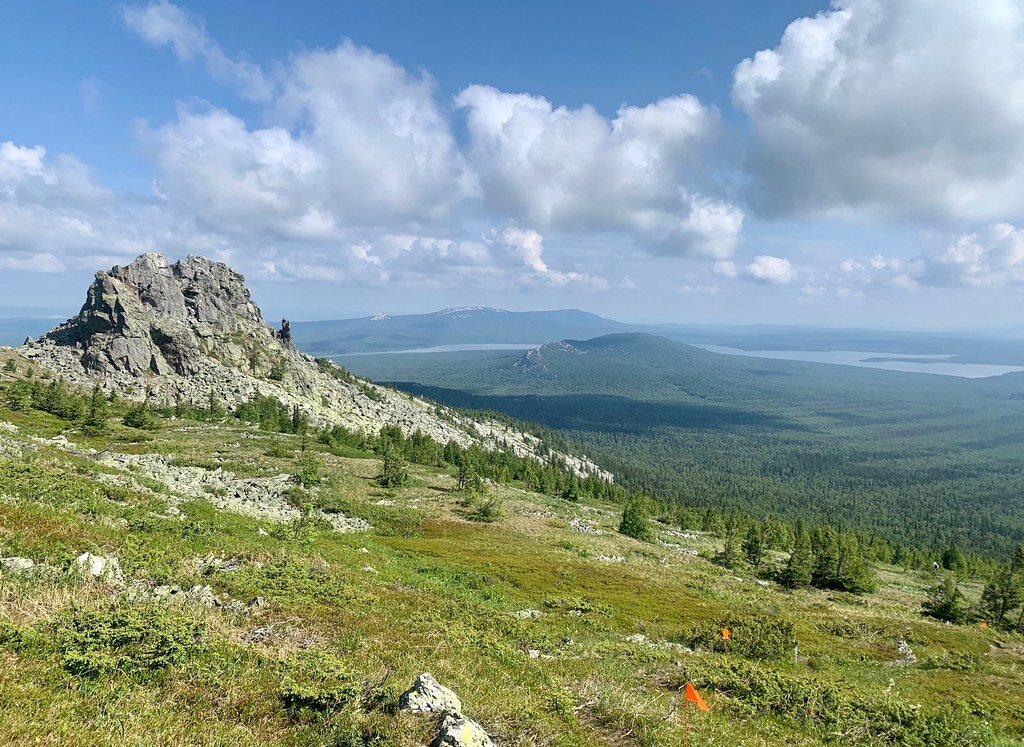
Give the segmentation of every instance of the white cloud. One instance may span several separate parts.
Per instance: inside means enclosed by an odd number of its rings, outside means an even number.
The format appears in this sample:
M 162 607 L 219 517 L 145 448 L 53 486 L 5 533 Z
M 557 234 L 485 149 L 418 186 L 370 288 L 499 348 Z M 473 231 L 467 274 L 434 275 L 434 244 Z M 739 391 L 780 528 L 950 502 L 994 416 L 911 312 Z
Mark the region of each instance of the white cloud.
M 279 95 L 269 104 L 268 115 L 277 124 L 250 130 L 242 119 L 223 109 L 180 106 L 177 120 L 157 129 L 143 129 L 143 136 L 160 168 L 159 195 L 212 230 L 293 240 L 339 240 L 355 229 L 380 228 L 391 231 L 436 224 L 474 190 L 472 177 L 466 168 L 445 117 L 437 105 L 434 82 L 426 76 L 412 76 L 387 57 L 345 42 L 334 50 L 305 52 L 292 58 L 283 76 Z
M 830 10 L 790 23 L 778 45 L 740 63 L 734 73 L 733 99 L 750 117 L 754 137 L 749 167 L 754 179 L 756 201 L 769 212 L 792 214 L 847 214 L 858 210 L 884 216 L 974 221 L 1010 220 L 1024 215 L 1024 48 L 1024 7 L 1014 0 L 898 0 L 838 0 Z
M 470 159 L 477 171 L 487 206 L 543 229 L 628 232 L 641 244 L 656 253 L 724 258 L 732 255 L 742 226 L 744 212 L 736 206 L 689 190 L 686 181 L 698 173 L 700 151 L 716 130 L 718 114 L 689 95 L 666 98 L 644 107 L 623 106 L 611 121 L 589 106 L 574 109 L 555 107 L 543 97 L 505 93 L 488 86 L 473 85 L 456 96 L 456 105 L 466 111 L 470 140 Z
M 960 234 L 942 251 L 919 255 L 908 260 L 877 255 L 865 262 L 850 259 L 840 263 L 838 283 L 860 287 L 884 285 L 913 289 L 921 286 L 994 288 L 1024 284 L 1024 231 L 1006 223 L 992 224 L 977 232 Z
M 772 285 L 786 285 L 796 279 L 797 273 L 788 259 L 767 255 L 757 255 L 753 261 L 744 267 L 744 276 L 756 282 Z
M 734 261 L 728 260 L 721 260 L 723 261 L 718 261 L 713 264 L 713 273 L 728 278 L 735 278 L 738 274 L 738 269 Z
M 143 6 L 123 6 L 122 13 L 125 25 L 148 43 L 156 47 L 169 46 L 179 60 L 186 61 L 197 58 L 203 62 L 212 78 L 221 83 L 237 86 L 244 95 L 254 100 L 265 100 L 271 96 L 272 86 L 258 66 L 245 60 L 230 58 L 217 43 L 207 35 L 203 20 L 190 14 L 185 9 L 164 0 Z
M 51 252 L 40 253 L 5 255 L 0 255 L 0 270 L 46 273 L 59 273 L 67 269 L 64 263 Z

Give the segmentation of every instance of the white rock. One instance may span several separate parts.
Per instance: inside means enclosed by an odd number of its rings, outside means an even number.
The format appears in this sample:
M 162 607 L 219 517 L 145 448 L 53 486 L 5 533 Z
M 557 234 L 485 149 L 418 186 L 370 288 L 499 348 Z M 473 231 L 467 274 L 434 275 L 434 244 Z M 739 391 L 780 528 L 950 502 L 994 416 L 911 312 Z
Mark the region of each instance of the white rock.
M 124 576 L 116 557 L 97 555 L 86 552 L 76 558 L 75 564 L 82 573 L 93 578 L 112 583 L 119 583 L 124 580 Z
M 422 673 L 414 681 L 411 687 L 399 699 L 399 709 L 418 713 L 461 713 L 461 701 L 453 691 L 437 682 L 430 673 Z
M 434 747 L 494 747 L 494 744 L 487 733 L 480 724 L 467 717 L 456 714 L 448 714 L 444 719 L 436 742 Z
M 7 558 L 0 558 L 0 567 L 7 570 L 20 573 L 25 573 L 31 571 L 36 564 L 31 559 L 20 557 L 9 557 Z

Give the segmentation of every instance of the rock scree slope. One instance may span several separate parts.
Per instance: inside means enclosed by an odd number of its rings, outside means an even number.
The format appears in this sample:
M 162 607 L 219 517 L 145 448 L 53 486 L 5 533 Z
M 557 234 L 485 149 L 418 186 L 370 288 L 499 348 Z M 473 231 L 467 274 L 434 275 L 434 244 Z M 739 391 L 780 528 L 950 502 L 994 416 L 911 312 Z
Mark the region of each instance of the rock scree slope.
M 539 438 L 494 421 L 470 419 L 455 411 L 354 377 L 334 364 L 302 353 L 291 342 L 288 324 L 280 332 L 269 325 L 252 299 L 243 276 L 225 264 L 194 255 L 172 263 L 159 253 L 147 253 L 127 265 L 97 272 L 80 313 L 35 340 L 27 340 L 18 352 L 64 378 L 87 387 L 98 384 L 104 389 L 137 399 L 148 396 L 159 402 L 183 401 L 198 404 L 214 400 L 230 409 L 259 395 L 272 397 L 305 413 L 316 425 L 339 425 L 375 433 L 388 424 L 397 426 L 409 435 L 418 430 L 438 441 L 507 449 L 519 455 L 548 458 Z M 577 474 L 598 473 L 610 480 L 612 476 L 584 457 L 556 453 Z

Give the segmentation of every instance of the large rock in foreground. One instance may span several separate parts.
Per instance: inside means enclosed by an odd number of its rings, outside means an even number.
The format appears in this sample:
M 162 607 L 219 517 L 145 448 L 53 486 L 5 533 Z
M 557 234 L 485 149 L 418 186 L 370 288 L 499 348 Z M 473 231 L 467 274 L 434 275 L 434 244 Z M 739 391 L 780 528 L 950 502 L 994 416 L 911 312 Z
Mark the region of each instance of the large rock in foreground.
M 172 263 L 160 254 L 149 253 L 128 264 L 97 273 L 79 314 L 35 341 L 29 340 L 18 352 L 69 380 L 91 388 L 95 383 L 109 391 L 140 399 L 145 395 L 167 405 L 180 401 L 204 406 L 211 399 L 231 409 L 259 395 L 270 397 L 304 413 L 316 425 L 340 425 L 376 433 L 385 425 L 396 425 L 409 435 L 418 430 L 440 442 L 508 449 L 522 456 L 546 459 L 539 439 L 492 421 L 472 420 L 445 408 L 360 380 L 327 360 L 317 361 L 293 347 L 287 323 L 278 331 L 265 322 L 241 275 L 225 264 L 194 256 Z M 600 472 L 589 460 L 554 453 L 577 473 Z

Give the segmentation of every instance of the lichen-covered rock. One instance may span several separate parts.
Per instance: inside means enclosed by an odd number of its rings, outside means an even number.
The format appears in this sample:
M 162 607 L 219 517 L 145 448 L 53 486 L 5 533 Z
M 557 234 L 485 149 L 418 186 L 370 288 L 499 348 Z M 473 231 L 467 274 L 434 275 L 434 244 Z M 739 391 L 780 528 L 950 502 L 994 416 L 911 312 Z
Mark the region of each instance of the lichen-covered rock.
M 495 747 L 490 737 L 480 724 L 462 715 L 456 714 L 447 714 L 444 719 L 434 747 Z
M 0 568 L 17 573 L 26 573 L 32 571 L 35 565 L 34 561 L 30 559 L 22 557 L 8 557 L 4 558 L 0 558 Z
M 76 566 L 82 574 L 95 579 L 109 583 L 118 584 L 124 581 L 124 575 L 116 557 L 97 555 L 86 552 L 76 558 L 74 562 Z
M 437 682 L 431 674 L 423 673 L 416 678 L 410 688 L 400 697 L 398 708 L 416 713 L 461 713 L 461 702 L 455 692 Z

